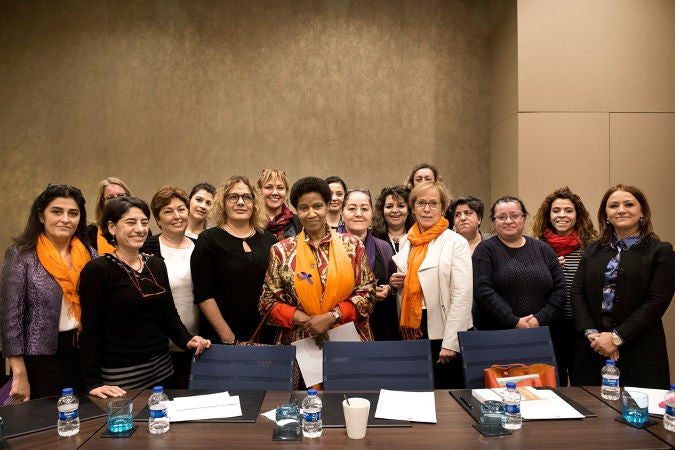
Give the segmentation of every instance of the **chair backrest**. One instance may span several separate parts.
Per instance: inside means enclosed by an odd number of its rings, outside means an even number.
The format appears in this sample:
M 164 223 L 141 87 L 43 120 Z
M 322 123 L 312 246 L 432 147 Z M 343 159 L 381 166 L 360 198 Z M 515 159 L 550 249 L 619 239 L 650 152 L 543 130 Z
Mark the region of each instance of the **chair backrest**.
M 485 387 L 484 369 L 496 364 L 509 364 L 520 363 L 525 364 L 544 363 L 556 367 L 556 377 L 558 381 L 557 364 L 549 330 L 547 326 L 533 328 L 485 331 L 467 331 L 458 333 L 466 389 Z
M 404 390 L 433 390 L 434 386 L 430 342 L 426 340 L 410 341 L 345 342 L 324 341 L 323 356 L 323 390 L 374 390 L 381 389 Z
M 189 388 L 211 390 L 215 389 L 264 390 L 292 390 L 295 358 L 295 346 L 247 346 L 225 345 L 212 345 L 208 350 L 193 359 L 189 381 Z

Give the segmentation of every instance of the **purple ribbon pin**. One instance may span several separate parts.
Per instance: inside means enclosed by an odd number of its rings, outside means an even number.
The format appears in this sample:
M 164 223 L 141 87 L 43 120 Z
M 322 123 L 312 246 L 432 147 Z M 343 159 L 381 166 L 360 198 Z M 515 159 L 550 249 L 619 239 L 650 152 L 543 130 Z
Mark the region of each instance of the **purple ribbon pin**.
M 299 272 L 297 275 L 300 280 L 304 280 L 308 281 L 310 285 L 313 285 L 313 281 L 311 278 L 312 275 L 305 272 Z

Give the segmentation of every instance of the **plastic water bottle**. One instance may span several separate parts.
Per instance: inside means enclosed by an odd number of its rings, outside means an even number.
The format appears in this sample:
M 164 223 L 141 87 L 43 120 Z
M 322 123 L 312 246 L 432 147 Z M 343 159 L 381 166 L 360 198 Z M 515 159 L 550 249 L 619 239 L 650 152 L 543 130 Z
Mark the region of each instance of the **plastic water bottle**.
M 62 391 L 62 395 L 58 400 L 57 405 L 58 413 L 57 430 L 59 435 L 65 437 L 72 436 L 78 434 L 80 429 L 79 414 L 79 402 L 77 398 L 73 393 L 73 388 L 64 388 Z
M 619 383 L 620 371 L 616 366 L 616 362 L 614 360 L 608 359 L 605 366 L 601 370 L 602 381 L 601 390 L 601 397 L 606 400 L 618 400 L 620 396 L 620 387 Z
M 665 429 L 671 432 L 675 432 L 675 384 L 671 384 L 669 392 L 667 392 L 664 398 L 665 408 L 665 412 L 663 418 L 663 425 Z
M 506 385 L 506 390 L 502 395 L 504 406 L 503 427 L 509 430 L 516 430 L 522 428 L 522 418 L 520 410 L 520 403 L 521 399 L 520 394 L 516 389 L 516 384 L 512 382 L 508 382 Z
M 153 389 L 153 393 L 148 400 L 149 412 L 149 430 L 151 434 L 162 434 L 167 432 L 170 427 L 170 421 L 168 415 L 166 402 L 170 400 L 164 392 L 162 386 L 155 386 Z
M 311 387 L 307 392 L 307 396 L 303 399 L 302 406 L 302 410 L 303 416 L 302 425 L 303 437 L 312 438 L 320 437 L 322 433 L 322 401 L 317 395 L 317 391 Z

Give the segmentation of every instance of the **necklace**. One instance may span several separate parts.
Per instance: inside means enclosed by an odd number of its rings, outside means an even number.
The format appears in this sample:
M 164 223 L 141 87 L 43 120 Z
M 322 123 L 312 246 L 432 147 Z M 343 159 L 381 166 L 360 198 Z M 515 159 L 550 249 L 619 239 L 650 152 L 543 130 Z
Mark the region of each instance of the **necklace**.
M 256 232 L 254 228 L 249 225 L 250 229 L 247 233 L 244 233 L 240 234 L 233 231 L 231 227 L 226 224 L 225 223 L 222 227 L 222 228 L 231 235 L 240 239 L 246 239 L 252 237 Z
M 117 252 L 117 250 L 113 251 L 114 255 L 117 259 L 125 264 L 135 271 L 139 272 L 142 270 L 143 266 L 143 261 L 140 255 L 137 255 L 138 259 L 139 266 L 138 269 L 135 268 L 136 262 L 132 263 L 134 264 L 129 264 L 121 258 Z
M 172 248 L 179 248 L 177 249 L 183 248 L 183 247 L 185 243 L 185 235 L 180 241 L 176 242 L 171 240 L 162 233 L 162 234 L 159 235 L 159 239 L 165 242 L 165 245 Z

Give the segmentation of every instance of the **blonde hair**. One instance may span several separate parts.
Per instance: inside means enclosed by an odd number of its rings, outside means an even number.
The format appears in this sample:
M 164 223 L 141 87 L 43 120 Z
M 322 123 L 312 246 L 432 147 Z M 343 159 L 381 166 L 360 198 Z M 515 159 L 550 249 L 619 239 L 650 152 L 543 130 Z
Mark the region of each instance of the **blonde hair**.
M 248 177 L 237 175 L 230 177 L 221 183 L 216 192 L 214 199 L 214 205 L 209 216 L 211 222 L 216 226 L 221 226 L 227 223 L 227 215 L 226 208 L 227 196 L 236 184 L 241 183 L 245 184 L 249 189 L 254 198 L 253 203 L 253 211 L 249 222 L 256 232 L 263 233 L 267 226 L 267 219 L 265 216 L 265 209 L 259 189 L 253 185 Z
M 285 172 L 278 169 L 263 169 L 257 183 L 259 189 L 262 189 L 263 186 L 275 178 L 280 180 L 285 185 L 286 191 L 290 190 L 289 182 Z
M 115 177 L 108 177 L 100 182 L 98 187 L 98 191 L 96 199 L 95 215 L 96 223 L 98 224 L 102 215 L 103 210 L 104 206 L 104 192 L 106 187 L 110 185 L 117 185 L 123 188 L 127 196 L 132 195 L 126 183 L 120 179 Z
M 440 196 L 442 213 L 446 211 L 449 205 L 449 195 L 447 189 L 442 182 L 438 181 L 432 182 L 423 182 L 414 187 L 410 193 L 409 198 L 409 207 L 413 213 L 415 210 L 415 202 L 419 196 L 432 189 L 436 189 Z

